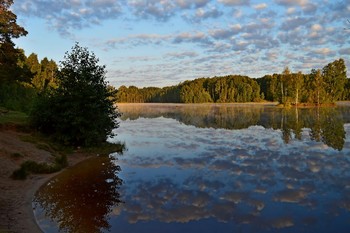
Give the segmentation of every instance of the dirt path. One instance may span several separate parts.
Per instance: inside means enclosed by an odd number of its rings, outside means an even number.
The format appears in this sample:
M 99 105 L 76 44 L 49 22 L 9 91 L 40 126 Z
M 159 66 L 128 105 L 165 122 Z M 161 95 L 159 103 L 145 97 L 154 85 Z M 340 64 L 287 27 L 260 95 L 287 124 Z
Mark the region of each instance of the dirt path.
M 32 233 L 41 232 L 40 228 L 37 226 L 32 209 L 32 199 L 38 188 L 51 178 L 57 174 L 41 175 L 31 175 L 25 180 L 14 180 L 10 177 L 13 171 L 19 168 L 21 163 L 27 160 L 33 160 L 37 162 L 50 162 L 53 156 L 48 152 L 38 148 L 34 145 L 30 143 L 22 141 L 19 137 L 26 134 L 7 129 L 0 129 L 0 233 L 6 233 L 10 232 L 21 233 Z M 68 157 L 69 164 L 72 166 L 88 157 L 82 154 L 75 154 Z

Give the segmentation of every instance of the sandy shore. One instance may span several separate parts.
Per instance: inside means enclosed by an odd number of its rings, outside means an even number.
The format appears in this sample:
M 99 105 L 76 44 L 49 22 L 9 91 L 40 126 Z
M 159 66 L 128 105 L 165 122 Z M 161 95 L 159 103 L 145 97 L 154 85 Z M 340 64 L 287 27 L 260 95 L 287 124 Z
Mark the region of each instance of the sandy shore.
M 37 162 L 50 162 L 52 158 L 51 154 L 47 151 L 38 148 L 34 145 L 30 143 L 22 141 L 19 137 L 26 134 L 8 129 L 0 129 L 0 162 L 1 166 L 0 175 L 0 188 L 1 192 L 0 197 L 0 233 L 6 233 L 10 232 L 19 233 L 31 233 L 42 232 L 37 225 L 33 214 L 32 205 L 32 200 L 35 193 L 44 183 L 57 174 L 39 175 L 31 175 L 25 180 L 14 180 L 10 177 L 13 171 L 19 168 L 21 163 L 27 160 L 33 160 Z M 77 153 L 72 155 L 68 156 L 69 165 L 72 166 L 88 158 L 85 154 Z

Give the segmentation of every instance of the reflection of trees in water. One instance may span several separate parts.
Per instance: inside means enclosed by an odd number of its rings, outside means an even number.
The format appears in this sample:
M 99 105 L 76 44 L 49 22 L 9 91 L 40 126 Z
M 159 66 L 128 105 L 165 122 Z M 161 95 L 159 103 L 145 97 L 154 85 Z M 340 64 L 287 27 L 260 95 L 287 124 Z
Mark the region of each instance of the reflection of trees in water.
M 338 114 L 340 113 L 334 109 L 322 108 L 321 109 L 317 108 L 316 113 L 317 117 L 314 117 L 315 122 L 316 123 L 312 124 L 310 136 L 315 140 L 324 142 L 327 145 L 331 147 L 340 151 L 343 147 L 345 142 L 345 135 L 346 133 L 344 129 L 342 115 Z
M 122 180 L 115 175 L 120 171 L 120 167 L 114 164 L 108 156 L 101 156 L 86 161 L 80 164 L 78 169 L 70 169 L 60 174 L 37 192 L 34 202 L 36 206 L 42 208 L 46 216 L 58 224 L 60 231 L 71 232 L 101 232 L 110 228 L 108 220 L 108 215 L 113 209 L 117 205 L 121 202 L 118 190 L 122 184 Z
M 124 112 L 122 118 L 124 120 L 128 119 L 135 120 L 140 117 L 151 118 L 156 118 L 161 116 L 167 118 L 171 118 L 187 125 L 192 125 L 201 128 L 214 128 L 237 129 L 242 129 L 257 124 L 264 109 L 263 107 L 235 107 L 231 105 L 202 105 L 167 105 L 163 106 L 159 105 L 155 105 L 123 106 Z
M 302 138 L 302 128 L 310 128 L 310 134 L 309 132 L 310 139 L 319 142 L 321 141 L 327 145 L 337 150 L 342 150 L 345 142 L 345 136 L 344 123 L 342 115 L 340 111 L 335 108 L 314 108 L 300 109 L 295 108 L 291 109 L 283 109 L 282 112 L 281 128 L 282 132 L 282 137 L 285 143 L 288 143 L 293 137 L 299 140 L 303 139 Z
M 241 129 L 256 125 L 260 125 L 266 128 L 280 129 L 282 132 L 282 138 L 285 143 L 289 143 L 293 139 L 301 140 L 302 136 L 303 128 L 311 129 L 310 135 L 310 139 L 315 141 L 322 142 L 331 147 L 338 150 L 342 150 L 345 140 L 345 136 L 344 123 L 350 122 L 350 108 L 346 107 L 290 108 L 281 108 L 258 106 L 249 106 L 219 105 L 140 105 L 136 106 L 123 106 L 124 112 L 123 120 L 130 119 L 134 120 L 140 117 L 151 118 L 163 117 L 175 119 L 182 123 L 195 126 L 201 128 L 210 128 Z

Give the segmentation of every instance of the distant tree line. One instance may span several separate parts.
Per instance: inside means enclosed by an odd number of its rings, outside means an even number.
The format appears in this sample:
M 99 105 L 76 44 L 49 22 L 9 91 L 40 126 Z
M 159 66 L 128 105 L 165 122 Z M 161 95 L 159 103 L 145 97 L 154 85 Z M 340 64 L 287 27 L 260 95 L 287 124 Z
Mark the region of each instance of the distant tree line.
M 122 86 L 118 88 L 116 96 L 117 102 L 124 103 L 148 103 L 152 102 L 175 103 L 225 103 L 244 102 L 275 101 L 287 105 L 292 104 L 309 103 L 316 104 L 333 103 L 339 100 L 350 100 L 350 80 L 347 78 L 345 61 L 341 58 L 327 65 L 322 69 L 317 70 L 313 69 L 310 74 L 292 73 L 287 66 L 281 74 L 266 75 L 262 78 L 254 79 L 247 76 L 236 75 L 208 78 L 201 78 L 190 81 L 186 81 L 177 85 L 162 88 L 152 87 L 139 88 L 134 86 Z
M 229 75 L 231 76 L 208 78 L 201 78 L 190 81 L 186 81 L 178 85 L 161 88 L 152 87 L 140 88 L 133 86 L 128 87 L 122 86 L 117 90 L 116 98 L 118 102 L 140 103 L 155 102 L 180 103 L 209 103 L 213 102 L 217 103 L 238 102 L 248 102 L 259 101 L 261 100 L 260 87 L 257 81 L 246 76 L 234 75 Z

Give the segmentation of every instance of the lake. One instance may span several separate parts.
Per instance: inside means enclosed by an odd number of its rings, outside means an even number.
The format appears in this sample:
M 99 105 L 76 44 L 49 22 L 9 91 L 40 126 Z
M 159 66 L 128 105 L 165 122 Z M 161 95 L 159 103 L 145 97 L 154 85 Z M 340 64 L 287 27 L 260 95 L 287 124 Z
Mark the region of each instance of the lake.
M 125 143 L 127 149 L 121 154 L 113 154 L 108 157 L 97 156 L 61 173 L 41 188 L 37 193 L 33 202 L 34 213 L 39 226 L 46 232 L 123 232 L 127 233 L 158 232 L 221 232 L 350 232 L 350 106 L 343 104 L 336 107 L 304 108 L 278 108 L 272 105 L 208 104 L 191 105 L 171 104 L 121 104 L 119 108 L 123 114 L 120 121 L 120 127 L 116 130 L 117 136 L 109 141 Z

